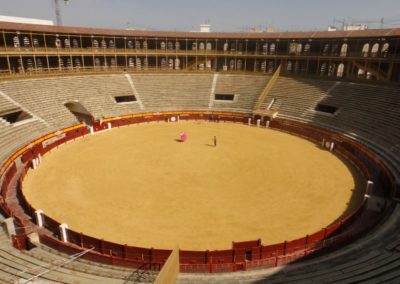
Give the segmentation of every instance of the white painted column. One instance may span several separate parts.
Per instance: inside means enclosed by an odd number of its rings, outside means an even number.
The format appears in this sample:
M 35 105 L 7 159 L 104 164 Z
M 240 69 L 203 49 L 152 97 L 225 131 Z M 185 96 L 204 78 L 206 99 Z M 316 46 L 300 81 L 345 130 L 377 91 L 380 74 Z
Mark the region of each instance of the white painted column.
M 38 164 L 41 164 L 42 160 L 42 157 L 40 153 L 38 156 Z
M 33 160 L 32 158 L 32 167 L 35 171 L 37 167 L 36 159 L 35 157 Z
M 269 128 L 270 122 L 271 121 L 266 121 L 266 128 Z
M 325 148 L 325 138 L 323 138 L 322 143 L 322 147 Z
M 258 119 L 257 122 L 257 127 L 260 127 L 261 121 L 261 119 Z
M 366 189 L 366 193 L 367 195 L 371 195 L 373 189 L 374 183 L 375 182 L 369 181 L 367 183 Z
M 11 217 L 6 219 L 5 218 L 4 222 L 6 225 L 6 229 L 9 237 L 11 237 L 11 235 L 16 235 L 16 231 L 14 222 L 14 218 Z
M 179 115 L 177 115 L 177 122 L 179 122 Z
M 248 124 L 250 127 L 251 124 L 252 118 L 248 118 Z
M 107 125 L 108 125 L 108 129 L 111 130 L 112 128 L 112 126 L 110 122 L 108 122 Z
M 61 235 L 62 241 L 64 242 L 68 242 L 68 238 L 67 233 L 68 225 L 64 223 L 59 226 L 59 227 Z
M 40 227 L 43 227 L 43 211 L 39 209 L 40 210 L 36 210 L 35 212 L 37 221 L 37 225 Z
M 334 144 L 335 146 L 334 142 L 331 142 L 330 147 L 330 149 L 331 153 L 334 149 Z

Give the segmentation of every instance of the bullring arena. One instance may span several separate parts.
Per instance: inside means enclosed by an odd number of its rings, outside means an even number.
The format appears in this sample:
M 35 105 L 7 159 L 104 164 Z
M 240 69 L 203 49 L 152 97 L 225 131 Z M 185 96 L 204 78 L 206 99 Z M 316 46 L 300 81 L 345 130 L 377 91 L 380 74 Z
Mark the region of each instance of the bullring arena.
M 400 278 L 399 187 L 400 143 L 400 98 L 399 29 L 352 31 L 286 33 L 195 33 L 92 29 L 0 22 L 0 158 L 1 220 L 4 230 L 0 231 L 0 280 L 6 283 L 152 283 L 168 272 L 180 283 L 398 283 Z M 180 141 L 181 132 L 188 134 L 185 142 Z
M 35 208 L 40 208 L 56 219 L 68 224 L 73 229 L 114 242 L 147 247 L 152 246 L 165 249 L 172 248 L 177 244 L 183 249 L 197 250 L 230 248 L 232 240 L 251 240 L 260 238 L 266 243 L 277 243 L 283 239 L 295 239 L 333 223 L 346 213 L 354 211 L 362 202 L 364 185 L 359 174 L 353 167 L 349 169 L 341 160 L 314 144 L 282 133 L 226 123 L 187 122 L 180 123 L 132 126 L 86 138 L 62 147 L 43 158 L 43 163 L 37 171 L 28 173 L 24 187 L 25 196 Z M 183 128 L 190 138 L 184 144 L 175 140 Z M 212 139 L 214 133 L 218 138 L 218 145 L 214 148 Z M 355 179 L 359 183 L 357 189 Z

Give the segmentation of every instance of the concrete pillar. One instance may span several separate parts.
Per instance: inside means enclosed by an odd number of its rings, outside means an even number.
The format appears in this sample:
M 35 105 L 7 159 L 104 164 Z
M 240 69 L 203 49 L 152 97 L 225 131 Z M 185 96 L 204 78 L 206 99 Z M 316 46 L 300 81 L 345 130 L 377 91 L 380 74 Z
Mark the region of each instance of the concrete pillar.
M 322 143 L 322 147 L 325 148 L 325 138 L 323 138 Z
M 35 212 L 37 221 L 37 225 L 40 227 L 43 227 L 43 211 L 39 209 L 40 210 L 36 210 Z
M 330 147 L 330 149 L 331 153 L 334 149 L 334 144 L 335 146 L 334 142 L 331 142 Z
M 257 127 L 260 127 L 261 121 L 261 119 L 258 119 L 257 122 Z
M 367 195 L 371 195 L 372 193 L 373 188 L 374 184 L 372 181 L 368 181 L 367 184 L 366 189 L 366 193 Z
M 41 164 L 42 160 L 42 157 L 40 153 L 38 156 L 38 164 Z
M 112 128 L 112 126 L 110 122 L 108 122 L 107 125 L 108 125 L 108 129 L 111 130 Z
M 91 126 L 89 127 L 90 131 L 90 134 L 94 134 L 94 131 L 93 126 Z
M 177 122 L 179 122 L 179 115 L 177 115 Z
M 269 128 L 270 124 L 270 121 L 267 121 L 266 124 L 266 128 Z
M 11 217 L 6 219 L 5 218 L 4 222 L 6 225 L 6 229 L 9 237 L 11 237 L 11 235 L 16 235 L 16 230 L 14 222 L 14 218 Z
M 252 118 L 248 118 L 248 124 L 250 127 L 251 124 Z
M 68 225 L 64 223 L 60 225 L 59 225 L 61 236 L 61 240 L 64 242 L 68 242 L 68 238 L 67 233 Z

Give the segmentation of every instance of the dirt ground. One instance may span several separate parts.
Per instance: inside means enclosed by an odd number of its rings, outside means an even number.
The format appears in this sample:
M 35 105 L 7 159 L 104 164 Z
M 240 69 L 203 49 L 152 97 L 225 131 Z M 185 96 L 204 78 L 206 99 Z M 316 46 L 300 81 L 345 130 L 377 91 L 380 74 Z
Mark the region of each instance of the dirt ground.
M 110 241 L 144 247 L 173 248 L 177 243 L 182 250 L 231 249 L 231 241 L 262 239 L 264 245 L 298 238 L 316 232 L 356 208 L 362 199 L 362 190 L 365 183 L 356 170 L 334 155 L 303 139 L 276 131 L 229 123 L 189 122 L 162 123 L 133 125 L 89 136 L 75 142 L 66 144 L 46 155 L 38 169 L 29 171 L 24 184 L 24 193 L 33 206 L 61 223 L 67 223 L 73 230 Z M 183 143 L 177 141 L 182 130 L 187 133 L 188 140 Z M 213 146 L 213 136 L 217 136 L 217 147 Z

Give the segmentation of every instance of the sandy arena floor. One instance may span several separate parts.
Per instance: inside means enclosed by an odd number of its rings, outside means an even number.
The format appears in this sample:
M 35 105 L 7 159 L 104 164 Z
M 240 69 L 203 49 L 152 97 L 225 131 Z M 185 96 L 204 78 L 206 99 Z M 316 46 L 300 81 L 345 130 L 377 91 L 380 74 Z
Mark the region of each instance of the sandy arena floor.
M 365 183 L 358 172 L 334 155 L 305 140 L 281 132 L 229 123 L 181 122 L 133 125 L 94 135 L 63 146 L 44 156 L 42 165 L 35 171 L 29 171 L 24 184 L 24 193 L 34 208 L 41 209 L 49 216 L 60 222 L 65 222 L 73 230 L 110 241 L 143 247 L 172 248 L 177 244 L 183 249 L 199 250 L 210 249 L 230 249 L 232 241 L 252 240 L 261 238 L 264 245 L 298 238 L 317 231 L 341 217 L 344 213 L 354 210 L 362 200 L 362 189 Z M 189 140 L 184 143 L 176 142 L 181 131 L 186 131 Z M 218 146 L 213 148 L 213 135 L 218 137 Z

